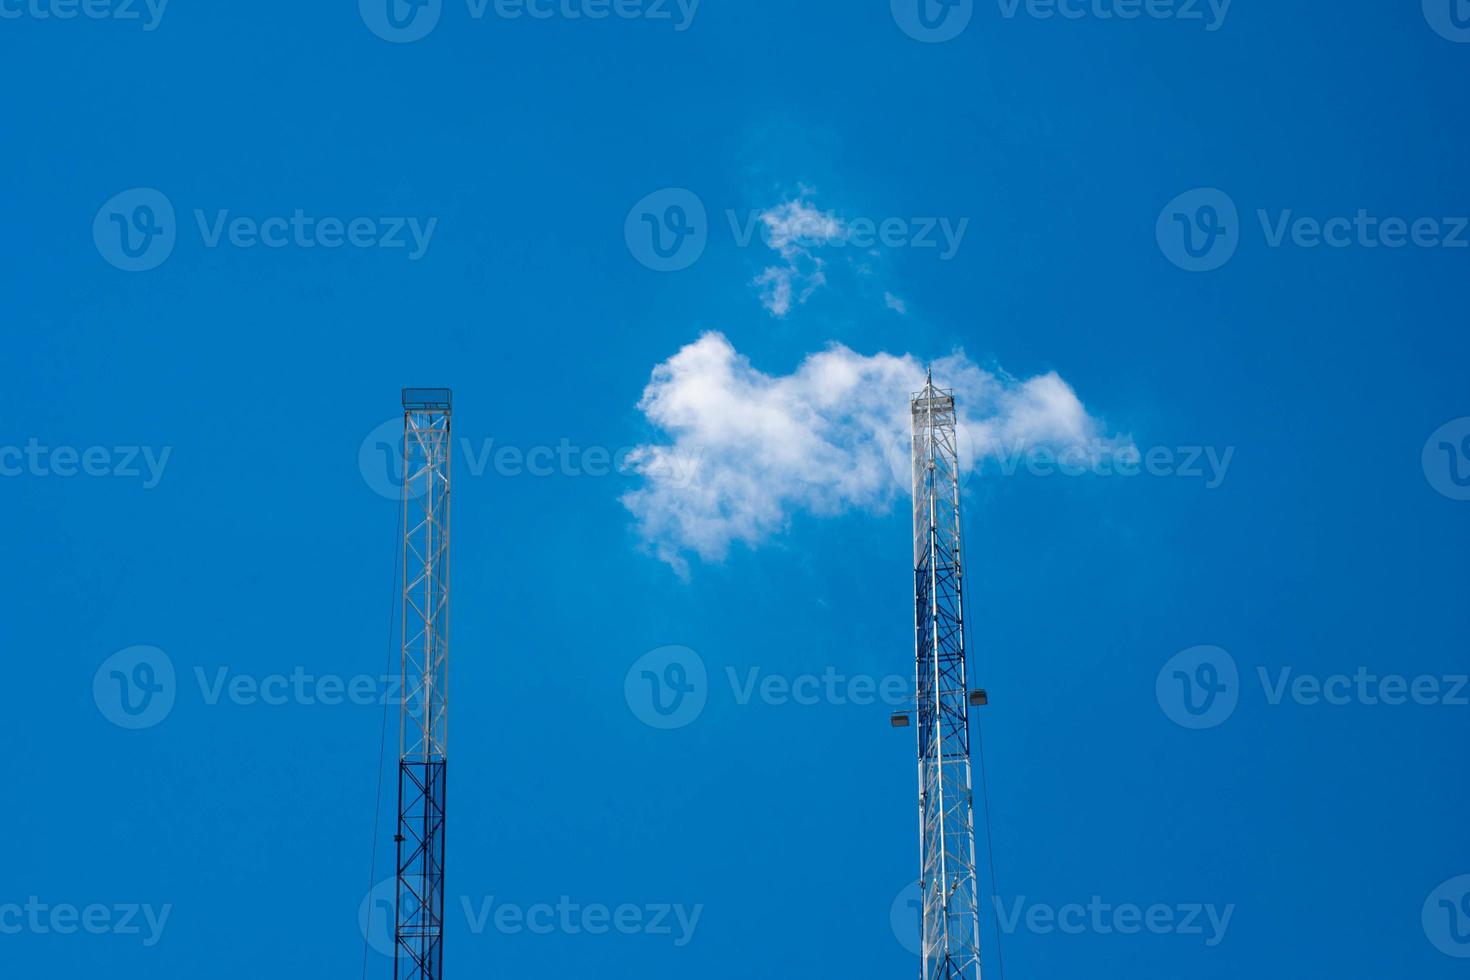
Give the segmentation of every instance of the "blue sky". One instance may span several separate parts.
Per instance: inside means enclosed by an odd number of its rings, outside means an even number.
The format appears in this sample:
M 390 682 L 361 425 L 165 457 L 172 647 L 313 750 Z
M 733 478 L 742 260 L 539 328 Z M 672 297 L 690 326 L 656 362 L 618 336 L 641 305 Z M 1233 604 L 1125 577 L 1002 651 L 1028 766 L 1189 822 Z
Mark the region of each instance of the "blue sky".
M 25 976 L 357 976 L 364 897 L 389 870 L 390 806 L 370 865 L 396 516 L 380 454 L 405 384 L 453 387 L 456 430 L 447 974 L 593 971 L 612 976 L 903 975 L 916 970 L 902 907 L 917 865 L 912 734 L 887 726 L 912 665 L 907 497 L 889 462 L 913 375 L 931 361 L 961 393 L 975 465 L 966 485 L 972 673 L 992 694 L 984 719 L 999 903 L 982 939 L 987 971 L 1034 977 L 1463 976 L 1470 940 L 1464 609 L 1470 458 L 1463 292 L 1470 257 L 1462 97 L 1470 60 L 1464 4 L 1231 5 L 1080 3 L 963 3 L 950 12 L 886 2 L 628 2 L 593 20 L 584 4 L 378 6 L 1 1 L 0 244 L 10 382 L 0 389 L 0 496 L 10 517 L 0 637 L 8 664 L 0 956 Z M 638 679 L 677 662 L 697 691 L 676 719 L 650 708 Z M 112 671 L 158 689 L 141 716 L 127 713 Z M 1125 932 L 1127 905 L 1163 924 Z M 390 961 L 369 949 L 368 976 L 390 976 Z M 698 463 L 682 481 L 658 459 Z

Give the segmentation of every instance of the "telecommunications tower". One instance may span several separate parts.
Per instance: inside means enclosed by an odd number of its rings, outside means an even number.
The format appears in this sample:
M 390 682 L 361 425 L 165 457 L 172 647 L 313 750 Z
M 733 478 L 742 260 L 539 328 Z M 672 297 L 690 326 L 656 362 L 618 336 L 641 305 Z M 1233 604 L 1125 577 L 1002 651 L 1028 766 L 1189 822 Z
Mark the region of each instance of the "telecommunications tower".
M 450 389 L 403 389 L 404 430 L 402 469 L 403 542 L 400 749 L 397 823 L 394 980 L 439 980 L 442 976 L 442 937 L 444 916 L 445 798 L 450 514 L 451 398 Z
M 934 388 L 931 372 L 923 390 L 912 396 L 913 538 L 921 891 L 921 980 L 980 980 L 978 889 L 975 856 L 968 707 L 986 704 L 986 692 L 967 688 L 963 609 L 963 581 L 955 400 L 952 390 Z

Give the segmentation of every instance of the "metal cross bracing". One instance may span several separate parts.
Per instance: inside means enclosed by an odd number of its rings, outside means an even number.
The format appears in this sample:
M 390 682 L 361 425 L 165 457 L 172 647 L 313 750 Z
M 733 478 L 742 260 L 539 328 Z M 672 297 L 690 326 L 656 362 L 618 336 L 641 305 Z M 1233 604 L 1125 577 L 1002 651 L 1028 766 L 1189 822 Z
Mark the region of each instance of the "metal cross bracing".
M 921 979 L 980 978 L 979 909 L 975 856 L 968 701 L 963 612 L 963 580 L 955 400 L 951 390 L 935 388 L 931 375 L 911 400 L 914 520 L 915 632 L 921 887 Z
M 444 857 L 450 513 L 451 395 L 448 389 L 404 389 L 404 435 L 402 465 L 403 555 L 401 693 L 396 887 L 394 977 L 398 980 L 439 980 L 442 976 L 442 931 L 444 911 Z

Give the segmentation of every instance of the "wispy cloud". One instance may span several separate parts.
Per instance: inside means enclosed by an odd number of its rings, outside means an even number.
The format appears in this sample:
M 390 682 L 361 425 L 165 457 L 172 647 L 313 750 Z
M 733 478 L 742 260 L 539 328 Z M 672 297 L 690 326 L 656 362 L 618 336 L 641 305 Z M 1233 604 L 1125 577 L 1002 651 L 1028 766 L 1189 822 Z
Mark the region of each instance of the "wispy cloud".
M 885 292 L 884 297 L 884 301 L 887 308 L 902 315 L 907 315 L 907 306 L 905 301 L 895 295 L 891 292 Z
M 825 261 L 815 253 L 818 249 L 843 239 L 845 235 L 843 224 L 833 213 L 819 211 L 803 196 L 759 213 L 766 244 L 780 255 L 784 264 L 767 266 L 752 283 L 760 290 L 762 305 L 775 317 L 786 317 L 794 304 L 804 303 L 817 289 L 826 284 Z
M 645 482 L 622 498 L 647 546 L 684 575 L 690 554 L 710 562 L 724 559 L 734 541 L 755 546 L 784 530 L 793 514 L 835 515 L 855 510 L 882 510 L 908 489 L 909 393 L 923 387 L 925 367 L 913 355 L 862 355 L 838 344 L 808 356 L 791 375 L 773 376 L 759 371 L 719 333 L 707 333 L 656 367 L 638 407 L 668 441 L 639 447 L 630 460 Z M 968 472 L 978 460 L 1022 445 L 1093 446 L 1106 434 L 1101 422 L 1089 414 L 1070 386 L 1053 372 L 1022 380 L 982 369 L 959 351 L 932 364 L 936 381 L 956 390 L 962 431 L 962 469 Z
M 766 230 L 768 246 L 788 258 L 805 251 L 822 246 L 842 238 L 844 234 L 842 222 L 831 212 L 821 212 L 804 199 L 796 199 L 762 212 L 760 219 Z

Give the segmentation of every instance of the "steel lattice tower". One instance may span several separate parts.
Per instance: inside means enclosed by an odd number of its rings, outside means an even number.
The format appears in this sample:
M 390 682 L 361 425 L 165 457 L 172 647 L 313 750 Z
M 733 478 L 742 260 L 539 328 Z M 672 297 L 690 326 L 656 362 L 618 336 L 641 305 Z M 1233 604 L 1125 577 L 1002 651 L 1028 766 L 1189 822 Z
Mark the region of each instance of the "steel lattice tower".
M 967 679 L 963 619 L 963 582 L 955 400 L 951 390 L 935 389 L 931 375 L 911 400 L 914 522 L 915 630 L 921 885 L 921 980 L 976 980 L 980 977 L 979 912 L 975 858 Z
M 403 532 L 402 651 L 398 808 L 394 980 L 439 980 L 442 976 L 442 930 L 444 910 L 445 800 L 450 511 L 451 395 L 449 389 L 407 389 L 403 390 L 404 430 L 402 482 Z

